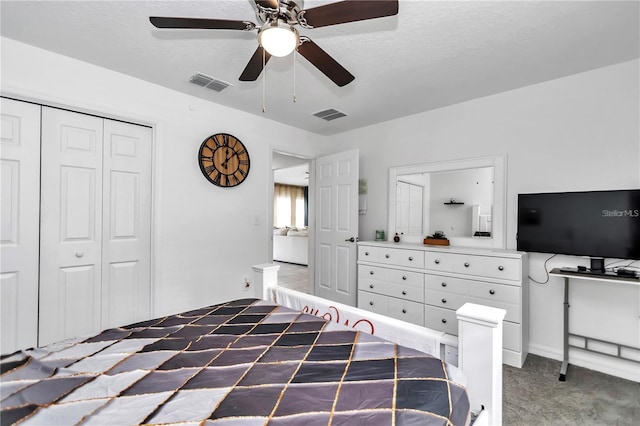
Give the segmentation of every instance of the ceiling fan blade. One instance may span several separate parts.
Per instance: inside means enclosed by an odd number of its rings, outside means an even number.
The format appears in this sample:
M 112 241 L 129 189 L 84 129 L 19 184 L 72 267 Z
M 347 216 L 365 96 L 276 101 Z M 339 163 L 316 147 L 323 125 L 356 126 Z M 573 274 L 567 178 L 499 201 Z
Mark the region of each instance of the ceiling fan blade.
M 240 30 L 252 30 L 256 27 L 254 23 L 246 21 L 215 19 L 185 18 L 173 17 L 150 17 L 149 20 L 156 28 L 197 29 L 217 29 Z
M 306 37 L 301 38 L 301 43 L 298 48 L 298 52 L 323 73 L 337 85 L 341 87 L 353 81 L 355 77 L 315 43 Z
M 265 55 L 264 60 L 264 65 L 270 60 L 271 55 L 267 52 L 260 46 L 259 46 L 254 53 L 247 64 L 244 70 L 239 78 L 240 81 L 255 81 L 261 73 L 263 69 L 263 50 Z
M 303 15 L 306 20 L 306 24 L 314 28 L 383 17 L 396 15 L 398 12 L 398 0 L 345 0 L 343 1 L 329 4 L 305 10 Z
M 279 1 L 277 0 L 255 0 L 256 5 L 257 5 L 263 8 L 267 8 L 277 10 L 279 10 Z

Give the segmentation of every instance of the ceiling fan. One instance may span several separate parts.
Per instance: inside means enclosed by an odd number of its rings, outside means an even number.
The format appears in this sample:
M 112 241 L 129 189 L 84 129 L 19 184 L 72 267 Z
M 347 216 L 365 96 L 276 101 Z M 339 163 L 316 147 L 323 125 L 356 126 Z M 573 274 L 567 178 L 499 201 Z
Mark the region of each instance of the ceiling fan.
M 308 37 L 299 35 L 295 25 L 308 29 L 396 15 L 398 11 L 398 0 L 345 0 L 303 10 L 303 0 L 292 1 L 288 0 L 255 0 L 258 16 L 263 25 L 259 26 L 249 21 L 197 18 L 161 17 L 149 17 L 150 21 L 156 28 L 190 29 L 215 29 L 253 31 L 257 28 L 259 45 L 240 76 L 239 81 L 256 81 L 271 56 L 285 56 L 296 50 L 337 85 L 341 87 L 353 81 L 355 77 Z

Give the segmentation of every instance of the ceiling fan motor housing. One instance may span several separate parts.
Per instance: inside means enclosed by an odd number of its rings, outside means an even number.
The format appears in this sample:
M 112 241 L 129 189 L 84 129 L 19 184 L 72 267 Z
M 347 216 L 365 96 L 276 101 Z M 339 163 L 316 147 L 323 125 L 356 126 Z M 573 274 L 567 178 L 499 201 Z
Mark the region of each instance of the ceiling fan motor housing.
M 259 19 L 264 23 L 268 23 L 279 19 L 291 25 L 295 25 L 300 23 L 298 17 L 302 12 L 304 5 L 304 0 L 298 0 L 297 3 L 290 0 L 280 0 L 278 9 L 269 8 L 257 4 L 258 14 Z

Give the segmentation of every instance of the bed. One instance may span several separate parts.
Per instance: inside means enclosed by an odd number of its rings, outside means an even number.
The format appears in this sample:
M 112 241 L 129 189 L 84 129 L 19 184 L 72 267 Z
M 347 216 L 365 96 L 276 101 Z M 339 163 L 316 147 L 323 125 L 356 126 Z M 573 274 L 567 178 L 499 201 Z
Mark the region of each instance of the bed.
M 1 394 L 1 424 L 175 424 L 272 425 L 359 424 L 423 424 L 464 425 L 470 422 L 471 395 L 460 370 L 416 349 L 383 340 L 372 327 L 386 328 L 374 317 L 360 317 L 361 312 L 334 303 L 317 309 L 314 300 L 297 299 L 295 292 L 281 291 L 272 281 L 277 278 L 277 267 L 261 265 L 254 269 L 263 298 L 246 298 L 104 331 L 99 334 L 13 354 L 2 359 Z M 387 327 L 387 333 L 396 333 L 392 327 Z M 282 304 L 297 304 L 301 306 L 287 307 Z

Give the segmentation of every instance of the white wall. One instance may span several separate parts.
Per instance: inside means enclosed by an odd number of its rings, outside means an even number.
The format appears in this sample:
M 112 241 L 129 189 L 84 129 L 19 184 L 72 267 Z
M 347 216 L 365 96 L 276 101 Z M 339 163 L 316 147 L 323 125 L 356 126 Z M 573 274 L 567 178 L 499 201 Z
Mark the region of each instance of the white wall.
M 251 265 L 267 262 L 272 228 L 268 220 L 268 203 L 271 148 L 275 146 L 288 151 L 311 156 L 316 154 L 314 146 L 321 146 L 316 135 L 167 89 L 98 67 L 7 39 L 2 37 L 2 96 L 13 95 L 22 98 L 155 126 L 154 197 L 155 204 L 154 231 L 154 281 L 155 286 L 154 315 L 162 315 L 251 295 L 242 291 L 244 277 L 252 277 Z M 220 131 L 235 135 L 248 147 L 251 162 L 249 175 L 244 183 L 232 189 L 218 188 L 204 179 L 197 164 L 198 149 L 205 138 Z
M 360 240 L 374 240 L 376 229 L 385 229 L 387 221 L 387 179 L 389 167 L 502 154 L 507 154 L 507 246 L 515 249 L 517 193 L 532 192 L 640 188 L 640 115 L 639 60 L 619 64 L 379 124 L 334 136 L 331 142 L 342 149 L 360 148 L 360 177 L 368 180 L 368 212 L 360 218 Z M 575 286 L 572 322 L 580 329 L 588 328 L 592 333 L 640 347 L 640 288 L 583 284 Z M 562 348 L 562 282 L 552 278 L 548 284 L 530 284 L 530 352 L 559 359 Z M 640 370 L 636 364 L 574 352 L 571 361 L 640 380 Z M 543 265 L 546 255 L 532 254 L 530 258 L 530 274 L 539 281 L 546 280 Z M 584 259 L 558 255 L 547 267 L 585 264 Z

